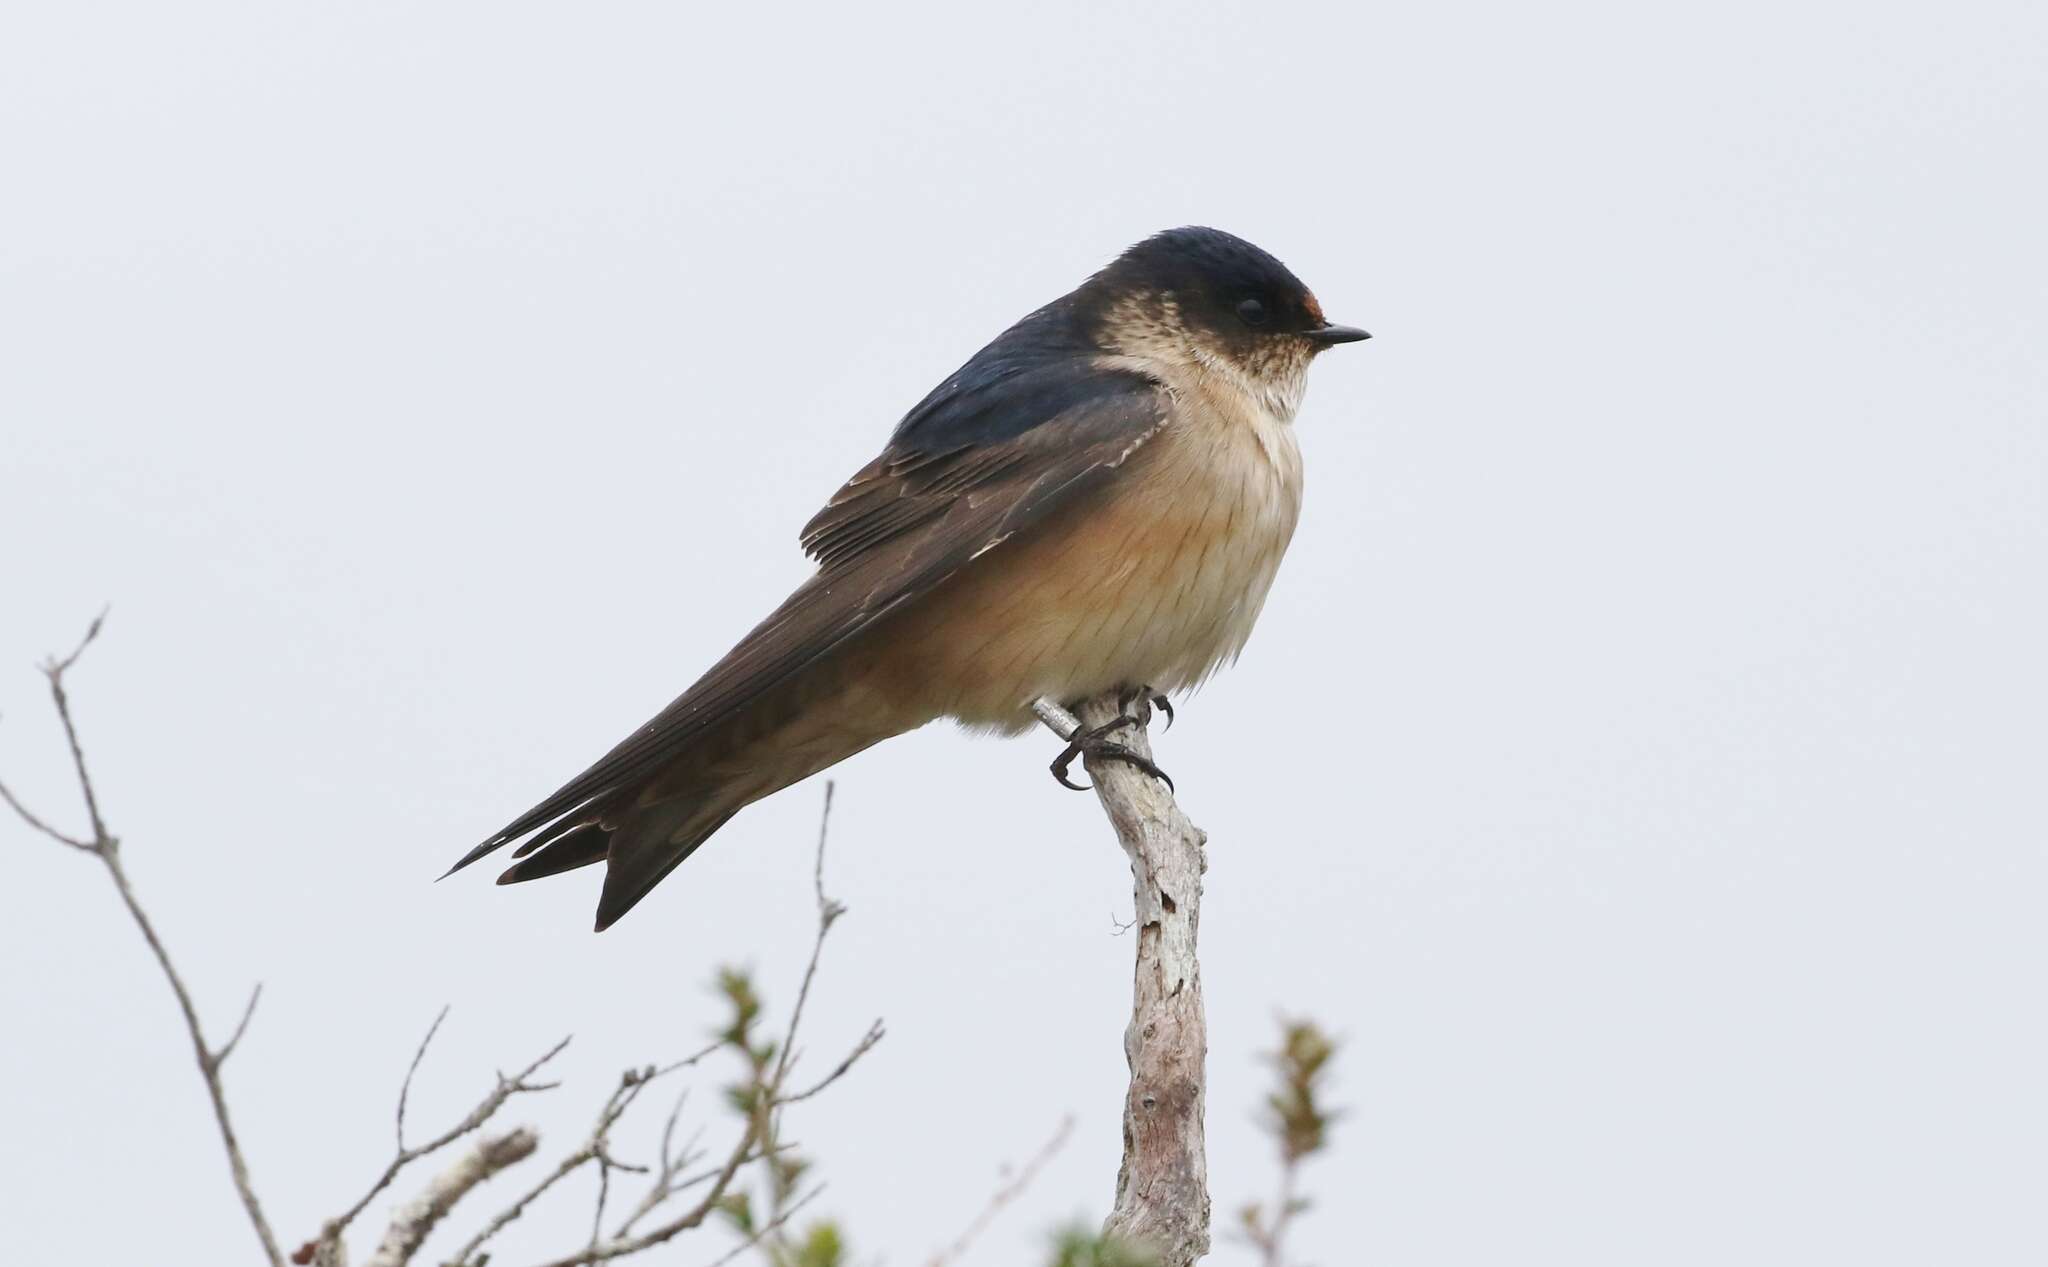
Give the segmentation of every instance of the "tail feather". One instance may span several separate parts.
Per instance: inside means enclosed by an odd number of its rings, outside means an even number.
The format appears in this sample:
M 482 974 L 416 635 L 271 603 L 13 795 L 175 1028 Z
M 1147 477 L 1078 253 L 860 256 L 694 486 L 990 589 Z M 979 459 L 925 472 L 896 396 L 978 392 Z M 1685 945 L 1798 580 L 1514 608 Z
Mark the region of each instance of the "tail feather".
M 611 833 L 596 822 L 585 822 L 551 834 L 546 838 L 539 837 L 520 848 L 514 856 L 523 859 L 500 874 L 497 884 L 510 884 L 551 876 L 605 860 L 610 847 Z
M 595 930 L 601 932 L 623 916 L 735 814 L 740 806 L 711 810 L 707 817 L 702 806 L 691 807 L 697 812 L 670 830 L 658 830 L 676 822 L 672 815 L 653 815 L 641 830 L 630 833 L 623 826 L 612 834 L 605 880 L 596 915 Z
M 571 804 L 557 798 L 518 820 L 468 853 L 454 870 L 515 842 L 512 864 L 498 877 L 501 884 L 520 883 L 605 862 L 605 876 L 594 922 L 599 932 L 616 922 L 741 809 L 906 728 L 900 718 L 874 711 L 866 696 L 843 690 L 840 677 L 793 683 L 772 698 L 757 699 L 741 716 L 702 734 L 659 769 L 598 790 Z
M 576 814 L 567 816 L 536 834 L 515 848 L 510 856 L 514 859 L 522 859 L 552 844 L 560 838 L 602 821 L 603 813 L 602 807 L 593 807 Z

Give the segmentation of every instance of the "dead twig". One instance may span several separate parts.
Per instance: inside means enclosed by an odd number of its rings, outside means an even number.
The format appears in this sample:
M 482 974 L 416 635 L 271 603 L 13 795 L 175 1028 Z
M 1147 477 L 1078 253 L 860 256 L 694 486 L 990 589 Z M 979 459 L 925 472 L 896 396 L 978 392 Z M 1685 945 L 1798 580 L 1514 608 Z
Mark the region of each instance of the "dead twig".
M 772 1236 L 778 1236 L 795 1215 L 822 1193 L 824 1188 L 820 1185 L 789 1204 L 762 1227 L 741 1243 L 711 1262 L 707 1267 L 724 1267 Z
M 1209 1252 L 1211 1204 L 1207 1184 L 1204 1121 L 1207 1035 L 1197 950 L 1205 836 L 1179 808 L 1170 787 L 1131 764 L 1089 752 L 1083 757 L 1095 791 L 1132 868 L 1137 929 L 1132 1014 L 1124 1037 L 1131 1076 L 1124 1109 L 1124 1151 L 1114 1207 L 1103 1228 L 1107 1237 L 1149 1247 L 1166 1267 L 1187 1267 Z M 1125 713 L 1115 691 L 1082 702 L 1073 713 L 1051 700 L 1035 701 L 1034 714 L 1064 740 L 1117 719 Z M 1135 723 L 1118 732 L 1117 743 L 1149 762 L 1148 706 L 1139 700 Z
M 377 1249 L 367 1261 L 364 1267 L 405 1267 L 427 1237 L 464 1195 L 502 1170 L 532 1155 L 539 1145 L 539 1135 L 530 1127 L 521 1127 L 502 1135 L 483 1138 L 453 1165 L 436 1177 L 418 1197 L 398 1208 Z
M 582 1145 L 483 1226 L 450 1262 L 460 1267 L 482 1267 L 484 1245 L 564 1177 L 589 1164 L 598 1167 L 598 1197 L 587 1246 L 544 1267 L 580 1267 L 626 1257 L 668 1242 L 738 1200 L 733 1187 L 746 1167 L 759 1163 L 769 1167 L 772 1203 L 768 1218 L 743 1225 L 749 1239 L 718 1263 L 765 1243 L 779 1262 L 785 1256 L 784 1228 L 823 1189 L 795 1190 L 805 1165 L 781 1139 L 782 1114 L 788 1106 L 814 1097 L 845 1075 L 885 1034 L 879 1019 L 825 1077 L 799 1092 L 787 1089 L 801 1056 L 796 1043 L 828 933 L 846 908 L 825 892 L 823 870 L 833 788 L 828 783 L 812 877 L 818 909 L 817 932 L 785 1031 L 778 1043 L 755 1046 L 746 1037 L 760 1011 L 742 974 L 727 981 L 740 1017 L 731 1033 L 681 1061 L 625 1071 Z M 0 799 L 34 832 L 100 860 L 173 991 L 209 1096 L 236 1189 L 271 1267 L 287 1262 L 254 1190 L 230 1117 L 219 1072 L 249 1031 L 263 988 L 256 983 L 228 1039 L 216 1048 L 208 1043 L 193 998 L 124 871 L 119 841 L 108 829 L 71 708 L 65 677 L 102 630 L 103 612 L 71 653 L 43 665 L 91 828 L 90 837 L 67 833 L 32 811 L 10 788 L 0 783 Z M 728 1047 L 748 1056 L 751 1081 L 734 1093 L 746 1095 L 745 1126 L 729 1153 L 714 1165 L 692 1170 L 704 1158 L 694 1136 L 677 1151 L 673 1141 L 684 1102 L 680 1096 L 663 1127 L 659 1165 L 643 1166 L 621 1160 L 611 1152 L 611 1132 L 653 1081 Z M 408 1063 L 394 1112 L 394 1156 L 359 1199 L 322 1225 L 319 1236 L 290 1256 L 290 1262 L 339 1267 L 347 1261 L 344 1233 L 409 1165 L 481 1131 L 513 1096 L 554 1088 L 534 1077 L 568 1046 L 566 1037 L 512 1076 L 499 1073 L 491 1090 L 458 1122 L 420 1145 L 406 1142 L 411 1087 L 449 1011 L 445 1006 L 430 1024 Z M 411 1200 L 398 1206 L 366 1267 L 404 1267 L 459 1200 L 481 1183 L 538 1151 L 539 1136 L 529 1127 L 479 1138 Z M 608 1239 L 602 1228 L 614 1171 L 652 1176 L 650 1186 Z M 675 1198 L 692 1190 L 699 1193 L 688 1209 L 639 1231 Z
M 934 1255 L 928 1262 L 928 1267 L 945 1267 L 964 1260 L 964 1256 L 973 1243 L 1005 1208 L 1028 1188 L 1042 1169 L 1068 1142 L 1075 1120 L 1069 1115 L 1063 1119 L 1052 1137 L 1006 1182 L 998 1188 L 982 1211 L 948 1248 Z
M 406 1146 L 403 1139 L 404 1102 L 408 1096 L 411 1079 L 448 1010 L 442 1009 L 413 1057 L 400 1097 L 397 1152 L 365 1194 L 340 1215 L 325 1222 L 314 1245 L 313 1260 L 323 1262 L 322 1253 L 332 1253 L 331 1247 L 338 1247 L 345 1230 L 406 1167 L 484 1126 L 514 1095 L 550 1090 L 559 1084 L 530 1082 L 532 1076 L 558 1056 L 571 1040 L 566 1036 L 518 1073 L 509 1078 L 499 1072 L 495 1085 L 466 1116 L 448 1129 L 419 1147 Z
M 696 1141 L 703 1135 L 701 1127 L 678 1153 L 673 1146 L 674 1134 L 688 1097 L 688 1088 L 678 1095 L 664 1126 L 659 1147 L 659 1163 L 655 1178 L 642 1198 L 614 1233 L 615 1238 L 627 1237 L 639 1221 L 690 1184 L 680 1177 L 683 1171 L 694 1164 L 703 1155 L 695 1150 Z
M 97 857 L 106 868 L 120 898 L 158 964 L 177 1002 L 208 1096 L 236 1191 L 268 1262 L 274 1267 L 284 1267 L 284 1256 L 252 1184 L 246 1160 L 235 1132 L 219 1072 L 245 1033 L 260 995 L 260 984 L 252 994 L 230 1039 L 218 1048 L 210 1046 L 191 995 L 153 923 L 139 901 L 123 865 L 118 838 L 108 830 L 70 704 L 65 677 L 100 634 L 107 613 L 103 610 L 90 624 L 84 636 L 68 656 L 51 658 L 42 667 L 66 742 L 92 831 L 89 838 L 63 833 L 32 812 L 10 791 L 0 786 L 0 797 L 34 830 L 62 844 Z
M 744 1016 L 720 1043 L 737 1049 L 752 1062 L 751 1081 L 742 1087 L 746 1126 L 723 1162 L 683 1180 L 677 1177 L 691 1162 L 682 1158 L 670 1159 L 669 1144 L 674 1118 L 663 1137 L 662 1160 L 651 1188 L 610 1239 L 596 1241 L 578 1252 L 549 1261 L 542 1267 L 583 1267 L 643 1252 L 703 1224 L 726 1200 L 743 1170 L 756 1162 L 769 1166 L 770 1211 L 743 1247 L 770 1242 L 781 1248 L 784 1229 L 799 1208 L 817 1195 L 817 1188 L 798 1200 L 784 1169 L 791 1147 L 781 1141 L 781 1117 L 787 1106 L 814 1096 L 846 1074 L 885 1034 L 879 1018 L 841 1062 L 815 1085 L 792 1095 L 785 1087 L 800 1062 L 797 1039 L 828 933 L 847 908 L 825 893 L 823 870 L 834 784 L 827 782 L 812 877 L 819 918 L 813 944 L 788 1022 L 772 1057 L 749 1050 Z M 632 1230 L 674 1195 L 702 1184 L 704 1191 L 687 1210 L 640 1233 Z
M 488 1221 L 449 1262 L 460 1265 L 474 1261 L 482 1247 L 513 1221 L 521 1217 L 529 1205 L 560 1181 L 593 1160 L 606 1159 L 611 1166 L 623 1169 L 644 1170 L 609 1160 L 608 1148 L 609 1134 L 647 1085 L 659 1078 L 698 1061 L 718 1048 L 716 1043 L 687 1058 L 662 1067 L 651 1066 L 623 1071 L 618 1085 L 607 1100 L 582 1145 L 561 1159 L 547 1175 Z M 599 1239 L 593 1232 L 592 1244 Z M 600 1216 L 604 1204 L 599 1202 Z

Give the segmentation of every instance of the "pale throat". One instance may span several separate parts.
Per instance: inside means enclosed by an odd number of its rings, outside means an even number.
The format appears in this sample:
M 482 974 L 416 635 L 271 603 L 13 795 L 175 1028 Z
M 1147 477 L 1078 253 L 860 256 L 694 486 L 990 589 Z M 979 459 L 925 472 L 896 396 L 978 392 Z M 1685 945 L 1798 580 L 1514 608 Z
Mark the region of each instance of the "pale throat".
M 1280 425 L 1291 425 L 1297 414 L 1306 388 L 1307 354 L 1296 357 L 1277 352 L 1271 356 L 1248 362 L 1190 341 L 1191 356 L 1204 374 L 1244 398 Z
M 1244 358 L 1222 343 L 1188 328 L 1172 295 L 1130 295 L 1113 310 L 1105 330 L 1112 335 L 1113 350 L 1181 394 L 1235 400 L 1245 408 L 1226 412 L 1252 414 L 1255 421 L 1285 426 L 1293 423 L 1303 398 L 1312 351 L 1290 339 Z

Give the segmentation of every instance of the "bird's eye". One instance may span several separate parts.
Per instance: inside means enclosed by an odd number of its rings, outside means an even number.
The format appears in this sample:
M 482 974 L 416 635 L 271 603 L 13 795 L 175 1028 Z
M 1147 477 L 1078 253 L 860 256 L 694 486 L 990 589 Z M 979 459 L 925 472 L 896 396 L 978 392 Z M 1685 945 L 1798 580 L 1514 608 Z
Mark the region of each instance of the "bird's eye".
M 1267 309 L 1262 302 L 1254 298 L 1247 298 L 1236 305 L 1236 313 L 1246 326 L 1255 328 L 1263 326 L 1268 320 Z

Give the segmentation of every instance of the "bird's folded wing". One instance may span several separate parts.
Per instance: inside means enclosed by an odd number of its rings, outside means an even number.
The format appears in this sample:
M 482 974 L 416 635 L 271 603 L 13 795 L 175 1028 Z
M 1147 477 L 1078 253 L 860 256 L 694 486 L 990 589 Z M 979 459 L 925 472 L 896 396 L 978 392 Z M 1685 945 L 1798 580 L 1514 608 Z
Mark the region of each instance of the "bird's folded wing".
M 452 871 L 538 828 L 590 817 L 652 776 L 707 731 L 888 614 L 922 596 L 1005 541 L 1114 482 L 1128 459 L 1166 424 L 1170 403 L 1162 387 L 1137 374 L 1063 365 L 1009 377 L 999 394 L 960 392 L 950 413 L 943 398 L 926 402 L 877 459 L 853 477 L 805 527 L 801 539 L 821 569 L 678 699 L 576 778 L 475 848 Z

